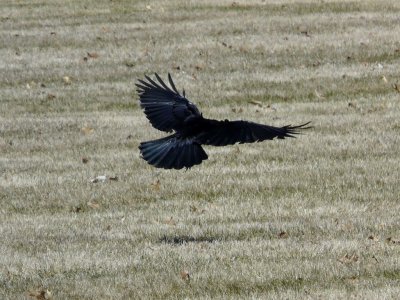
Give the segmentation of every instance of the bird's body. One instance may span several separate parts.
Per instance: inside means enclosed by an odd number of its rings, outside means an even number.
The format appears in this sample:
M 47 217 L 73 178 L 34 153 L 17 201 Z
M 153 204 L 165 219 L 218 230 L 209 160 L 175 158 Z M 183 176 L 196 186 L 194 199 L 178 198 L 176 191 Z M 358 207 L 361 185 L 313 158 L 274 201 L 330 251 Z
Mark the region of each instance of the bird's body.
M 308 123 L 296 126 L 275 127 L 241 120 L 237 121 L 225 120 L 221 121 L 204 118 L 196 106 L 186 99 L 184 90 L 181 96 L 176 88 L 169 73 L 168 76 L 170 87 L 165 84 L 156 73 L 157 83 L 146 75 L 147 82 L 140 79 L 137 85 L 141 106 L 152 125 L 157 129 L 167 132 L 173 132 L 172 135 L 156 140 L 141 143 L 139 147 L 143 158 L 150 164 L 156 167 L 168 169 L 177 169 L 188 168 L 200 163 L 208 157 L 201 145 L 223 146 L 238 143 L 250 143 L 277 138 L 293 137 L 302 129 L 307 129 Z

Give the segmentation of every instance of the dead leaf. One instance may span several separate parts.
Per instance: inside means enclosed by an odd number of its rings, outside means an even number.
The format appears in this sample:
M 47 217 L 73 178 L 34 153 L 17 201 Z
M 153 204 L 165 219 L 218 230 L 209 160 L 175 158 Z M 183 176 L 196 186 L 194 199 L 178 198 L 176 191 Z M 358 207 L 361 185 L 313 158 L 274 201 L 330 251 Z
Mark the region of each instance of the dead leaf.
M 173 220 L 173 217 L 170 217 L 170 218 L 164 221 L 163 223 L 168 225 L 175 226 L 176 226 L 176 222 L 177 221 Z
M 352 277 L 345 278 L 345 282 L 346 281 L 349 283 L 354 284 L 358 283 L 359 279 L 357 276 L 350 276 Z
M 344 264 L 348 264 L 353 263 L 358 261 L 359 257 L 355 254 L 350 255 L 346 253 L 344 256 L 339 258 L 338 261 Z
M 190 280 L 190 275 L 188 271 L 186 270 L 182 270 L 180 274 L 182 279 L 183 280 L 187 282 L 191 281 Z
M 260 107 L 262 107 L 262 102 L 255 100 L 250 100 L 249 103 L 252 104 L 256 105 Z
M 375 241 L 379 241 L 379 238 L 373 235 L 370 235 L 368 238 L 368 239 L 377 242 Z
M 99 57 L 99 55 L 95 52 L 87 52 L 87 56 L 90 58 L 95 59 Z
M 160 189 L 161 183 L 160 185 L 160 180 L 155 181 L 157 182 L 151 183 L 151 185 L 154 190 L 159 191 Z
M 88 135 L 94 132 L 94 129 L 91 127 L 85 126 L 81 128 L 81 132 L 86 135 Z
M 31 290 L 28 294 L 29 297 L 39 300 L 47 300 L 52 299 L 52 295 L 50 291 L 46 289 L 40 288 L 39 289 L 32 291 Z
M 281 231 L 278 235 L 279 238 L 284 239 L 288 238 L 289 236 L 287 232 L 285 231 Z
M 96 209 L 100 208 L 100 206 L 97 202 L 93 201 L 89 201 L 87 204 L 88 206 L 94 209 Z

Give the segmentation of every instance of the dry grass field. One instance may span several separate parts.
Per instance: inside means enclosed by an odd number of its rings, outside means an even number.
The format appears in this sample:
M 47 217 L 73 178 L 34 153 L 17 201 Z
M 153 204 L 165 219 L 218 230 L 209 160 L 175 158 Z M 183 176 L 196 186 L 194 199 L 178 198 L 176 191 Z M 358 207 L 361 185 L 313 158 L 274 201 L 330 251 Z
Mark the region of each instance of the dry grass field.
M 0 5 L 0 299 L 341 299 L 398 299 L 400 291 L 400 156 L 400 1 L 265 0 L 249 1 L 118 1 L 1 0 Z M 154 169 L 139 157 L 139 142 L 165 135 L 152 127 L 140 109 L 134 84 L 136 80 L 155 72 L 164 77 L 170 71 L 179 90 L 185 88 L 188 98 L 196 103 L 206 117 L 221 119 L 246 119 L 277 126 L 311 121 L 314 128 L 298 138 L 219 148 L 205 147 L 209 159 L 187 171 Z M 107 175 L 106 181 L 90 181 L 100 175 Z

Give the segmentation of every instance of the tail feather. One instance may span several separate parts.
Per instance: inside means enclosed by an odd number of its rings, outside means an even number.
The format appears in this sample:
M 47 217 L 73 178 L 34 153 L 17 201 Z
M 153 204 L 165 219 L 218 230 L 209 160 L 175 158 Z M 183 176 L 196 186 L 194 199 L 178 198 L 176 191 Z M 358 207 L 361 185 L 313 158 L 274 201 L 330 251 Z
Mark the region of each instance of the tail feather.
M 176 169 L 180 169 L 178 164 L 177 161 L 179 157 L 178 149 L 174 146 L 172 146 L 169 151 L 170 152 L 163 162 L 162 161 L 163 165 L 161 167 L 165 168 L 166 169 L 172 169 L 172 168 Z
M 201 145 L 193 141 L 193 139 L 185 139 L 179 138 L 175 135 L 172 135 L 165 138 L 144 142 L 140 144 L 139 148 L 143 158 L 150 164 L 156 167 L 168 169 L 176 169 L 189 168 L 200 163 L 208 157 Z
M 143 157 L 146 161 L 150 161 L 154 162 L 158 157 L 158 155 L 163 153 L 162 148 L 168 145 L 164 142 L 166 142 L 169 140 L 166 138 L 158 139 L 156 144 L 155 141 L 150 141 L 141 143 L 139 147 L 143 156 Z M 144 150 L 146 151 L 141 151 Z
M 149 161 L 150 164 L 155 165 L 159 165 L 166 157 L 170 155 L 173 149 L 170 147 L 168 147 L 168 144 L 165 144 L 165 147 L 161 148 L 160 147 L 159 155 L 156 156 L 156 159 Z

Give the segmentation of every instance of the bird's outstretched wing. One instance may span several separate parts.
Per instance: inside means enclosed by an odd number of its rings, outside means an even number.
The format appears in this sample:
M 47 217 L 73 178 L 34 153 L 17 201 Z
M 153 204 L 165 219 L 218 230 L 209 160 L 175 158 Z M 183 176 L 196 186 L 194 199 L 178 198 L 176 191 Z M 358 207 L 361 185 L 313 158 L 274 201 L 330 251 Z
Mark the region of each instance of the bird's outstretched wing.
M 150 77 L 146 76 L 147 81 L 141 80 L 136 84 L 140 99 L 140 104 L 153 127 L 162 131 L 169 132 L 178 130 L 182 128 L 184 121 L 188 118 L 199 117 L 201 114 L 196 106 L 187 99 L 186 100 L 184 91 L 182 96 L 175 87 L 170 74 L 168 76 L 170 87 L 164 83 L 157 73 L 155 75 L 158 82 L 154 81 Z
M 286 137 L 294 137 L 294 135 L 299 134 L 301 130 L 311 128 L 306 126 L 310 123 L 307 123 L 296 126 L 289 125 L 281 127 L 276 127 L 245 121 L 218 121 L 210 120 L 211 123 L 208 129 L 200 133 L 195 139 L 201 144 L 219 146 L 231 145 L 237 143 L 250 143 L 275 139 L 273 138 L 283 139 Z

